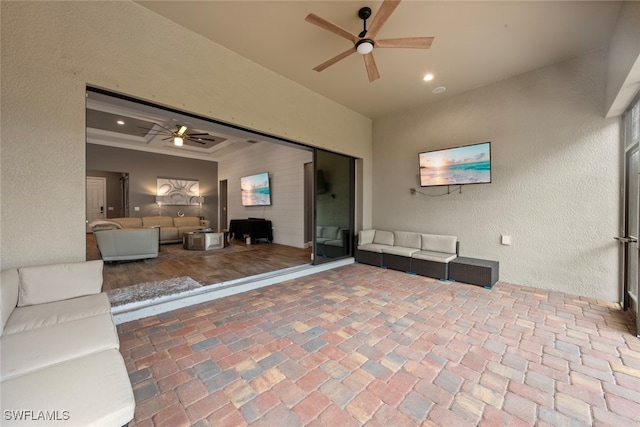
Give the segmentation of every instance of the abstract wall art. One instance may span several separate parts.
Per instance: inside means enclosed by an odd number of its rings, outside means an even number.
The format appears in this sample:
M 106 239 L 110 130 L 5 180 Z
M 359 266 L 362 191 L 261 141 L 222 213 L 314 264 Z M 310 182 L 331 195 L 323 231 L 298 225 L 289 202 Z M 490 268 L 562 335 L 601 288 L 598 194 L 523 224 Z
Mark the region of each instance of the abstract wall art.
M 157 196 L 163 197 L 163 204 L 168 205 L 198 205 L 199 199 L 199 181 L 195 180 L 168 178 L 157 178 Z

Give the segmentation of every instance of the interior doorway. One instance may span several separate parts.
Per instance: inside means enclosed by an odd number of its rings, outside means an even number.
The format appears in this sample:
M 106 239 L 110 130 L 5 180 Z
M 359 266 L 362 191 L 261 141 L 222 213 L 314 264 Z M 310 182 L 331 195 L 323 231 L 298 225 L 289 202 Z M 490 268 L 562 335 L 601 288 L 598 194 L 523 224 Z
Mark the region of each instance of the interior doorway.
M 93 221 L 105 218 L 106 194 L 106 178 L 100 177 L 87 176 L 86 179 L 86 232 L 91 233 L 92 231 L 89 225 Z

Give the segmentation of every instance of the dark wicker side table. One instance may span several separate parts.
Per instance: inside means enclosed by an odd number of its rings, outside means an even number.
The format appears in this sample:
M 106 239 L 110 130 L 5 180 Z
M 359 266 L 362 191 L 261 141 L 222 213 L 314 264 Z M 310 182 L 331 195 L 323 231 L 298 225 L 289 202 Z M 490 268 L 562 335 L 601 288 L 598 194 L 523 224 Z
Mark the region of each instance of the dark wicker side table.
M 458 257 L 449 263 L 449 280 L 482 286 L 486 288 L 490 288 L 498 281 L 499 275 L 499 261 L 494 261 L 463 257 Z

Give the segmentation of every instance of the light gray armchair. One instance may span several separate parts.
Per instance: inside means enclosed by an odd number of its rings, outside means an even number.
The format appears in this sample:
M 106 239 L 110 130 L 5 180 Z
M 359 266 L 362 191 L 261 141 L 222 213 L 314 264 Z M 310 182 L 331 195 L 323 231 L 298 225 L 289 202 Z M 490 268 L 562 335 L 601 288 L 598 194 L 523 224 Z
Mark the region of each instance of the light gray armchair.
M 159 241 L 159 228 L 144 228 L 140 229 L 120 229 L 98 230 L 93 232 L 102 258 L 105 261 L 138 260 L 136 259 L 155 258 L 158 256 Z

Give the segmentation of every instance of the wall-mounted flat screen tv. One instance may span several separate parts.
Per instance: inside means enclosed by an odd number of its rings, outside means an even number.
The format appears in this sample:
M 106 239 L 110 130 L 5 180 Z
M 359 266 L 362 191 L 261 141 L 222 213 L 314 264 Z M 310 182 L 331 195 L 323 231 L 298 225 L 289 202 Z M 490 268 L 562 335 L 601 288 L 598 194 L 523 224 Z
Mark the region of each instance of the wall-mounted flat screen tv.
M 419 153 L 420 187 L 491 183 L 491 142 L 485 142 L 476 144 Z
M 271 205 L 271 194 L 269 176 L 268 172 L 264 172 L 262 173 L 241 177 L 241 192 L 242 206 L 266 206 Z

